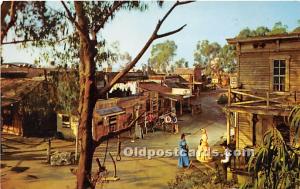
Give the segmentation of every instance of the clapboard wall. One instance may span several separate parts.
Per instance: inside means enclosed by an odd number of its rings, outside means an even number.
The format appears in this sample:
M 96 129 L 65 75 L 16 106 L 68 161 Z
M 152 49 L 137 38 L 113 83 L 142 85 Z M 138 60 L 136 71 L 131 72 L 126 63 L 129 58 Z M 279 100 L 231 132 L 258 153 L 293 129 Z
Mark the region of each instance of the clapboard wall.
M 273 83 L 272 78 L 273 72 L 272 63 L 274 59 L 282 59 L 286 60 L 287 64 L 286 69 L 286 91 L 300 91 L 300 39 L 293 39 L 291 40 L 281 40 L 280 42 L 276 42 L 279 40 L 269 41 L 263 41 L 258 44 L 265 44 L 264 48 L 255 46 L 257 42 L 253 42 L 241 43 L 238 52 L 238 67 L 239 83 L 243 88 L 248 89 L 260 89 L 272 91 L 273 90 L 272 83 Z M 298 94 L 299 98 L 300 100 L 300 94 Z

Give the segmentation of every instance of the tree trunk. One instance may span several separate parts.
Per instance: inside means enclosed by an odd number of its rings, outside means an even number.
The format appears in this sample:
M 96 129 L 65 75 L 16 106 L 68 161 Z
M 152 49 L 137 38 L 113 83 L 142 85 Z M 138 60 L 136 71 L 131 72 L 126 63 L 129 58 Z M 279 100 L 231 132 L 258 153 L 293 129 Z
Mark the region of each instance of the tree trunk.
M 77 177 L 77 189 L 95 188 L 91 182 L 91 175 L 93 156 L 96 147 L 93 143 L 92 132 L 92 123 L 93 111 L 95 106 L 96 100 L 95 96 L 96 92 L 95 77 L 95 65 L 94 58 L 97 52 L 95 47 L 95 43 L 89 39 L 89 34 L 87 20 L 83 9 L 82 2 L 75 2 L 75 8 L 78 19 L 78 24 L 80 28 L 80 32 L 78 28 L 80 39 L 80 66 L 79 70 L 80 74 L 80 86 L 79 109 L 80 116 L 79 125 L 79 129 L 80 149 L 80 157 L 78 166 Z

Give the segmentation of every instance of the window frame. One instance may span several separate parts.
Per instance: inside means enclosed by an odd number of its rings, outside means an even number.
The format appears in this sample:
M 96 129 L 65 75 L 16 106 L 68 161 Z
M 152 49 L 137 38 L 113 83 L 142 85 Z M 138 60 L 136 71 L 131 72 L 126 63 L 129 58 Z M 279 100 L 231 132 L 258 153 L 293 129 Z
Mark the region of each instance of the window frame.
M 290 62 L 290 56 L 284 55 L 272 55 L 274 56 L 270 56 L 270 82 L 269 91 L 274 92 L 280 92 L 278 93 L 288 92 L 290 88 L 290 84 L 289 80 L 290 76 L 289 72 Z M 283 86 L 284 84 L 284 89 L 282 90 L 274 90 L 274 63 L 276 60 L 283 61 L 285 61 L 285 80 Z
M 276 60 L 274 60 L 273 63 L 273 91 L 284 92 L 286 88 L 285 87 L 285 79 L 287 75 L 286 74 L 286 70 L 285 72 L 286 66 L 286 60 L 280 59 Z M 275 82 L 275 78 L 278 78 L 278 82 Z M 279 86 L 277 88 L 279 89 L 275 90 L 275 86 Z M 275 64 L 277 60 L 278 66 L 275 65 Z M 283 70 L 281 69 L 284 69 L 284 73 L 280 72 Z M 275 69 L 277 73 L 278 72 L 279 73 L 275 74 Z M 282 79 L 282 78 L 284 78 L 283 82 Z
M 67 114 L 62 114 L 61 118 L 62 122 L 62 127 L 65 128 L 71 128 L 71 116 Z M 64 118 L 68 118 L 68 121 L 64 120 Z

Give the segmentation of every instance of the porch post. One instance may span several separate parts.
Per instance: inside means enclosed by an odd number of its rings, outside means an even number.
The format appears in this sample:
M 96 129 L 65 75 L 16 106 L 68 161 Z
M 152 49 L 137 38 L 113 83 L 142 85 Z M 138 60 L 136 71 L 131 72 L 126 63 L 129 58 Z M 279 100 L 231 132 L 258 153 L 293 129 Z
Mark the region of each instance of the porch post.
M 228 93 L 228 106 L 231 106 L 231 88 L 229 84 Z
M 230 112 L 228 112 L 226 113 L 227 127 L 227 144 L 231 143 L 230 142 Z
M 184 114 L 183 113 L 183 108 L 182 105 L 183 107 L 182 103 L 183 103 L 181 99 L 180 101 L 180 115 Z

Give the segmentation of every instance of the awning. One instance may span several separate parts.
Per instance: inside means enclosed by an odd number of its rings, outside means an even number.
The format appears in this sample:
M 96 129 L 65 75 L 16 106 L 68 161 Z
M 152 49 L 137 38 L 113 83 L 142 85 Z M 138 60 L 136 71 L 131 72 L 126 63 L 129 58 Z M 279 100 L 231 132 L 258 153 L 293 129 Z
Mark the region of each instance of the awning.
M 96 112 L 98 114 L 101 116 L 110 116 L 117 115 L 125 113 L 125 111 L 123 110 L 124 109 L 118 106 L 114 106 L 112 107 L 100 109 L 97 109 Z

